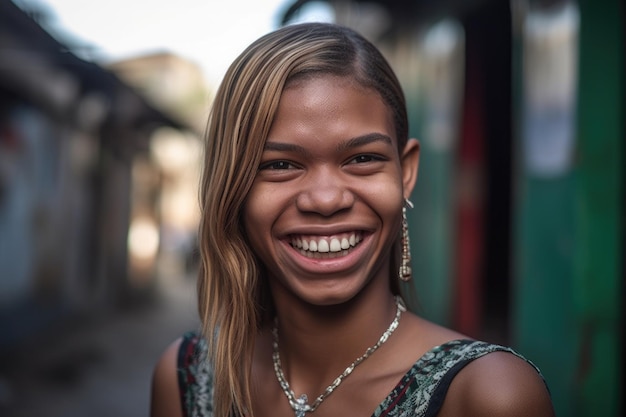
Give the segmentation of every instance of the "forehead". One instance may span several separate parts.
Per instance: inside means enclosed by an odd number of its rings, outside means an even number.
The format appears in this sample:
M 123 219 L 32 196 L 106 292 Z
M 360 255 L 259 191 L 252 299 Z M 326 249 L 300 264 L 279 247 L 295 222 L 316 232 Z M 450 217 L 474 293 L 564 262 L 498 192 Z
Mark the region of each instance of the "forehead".
M 317 130 L 321 133 L 328 134 L 335 130 L 346 130 L 359 131 L 378 130 L 395 139 L 395 132 L 392 112 L 388 106 L 377 91 L 363 86 L 351 78 L 331 75 L 318 75 L 313 77 L 300 78 L 289 83 L 282 93 L 277 113 L 276 112 L 270 133 L 299 130 Z M 272 140 L 272 133 L 268 139 Z
M 329 74 L 327 73 L 313 73 L 309 74 L 303 74 L 289 80 L 285 86 L 282 94 L 283 96 L 287 93 L 294 90 L 317 89 L 321 87 L 349 89 L 368 95 L 376 95 L 382 102 L 382 98 L 380 95 L 375 89 L 366 86 L 355 78 L 350 76 Z

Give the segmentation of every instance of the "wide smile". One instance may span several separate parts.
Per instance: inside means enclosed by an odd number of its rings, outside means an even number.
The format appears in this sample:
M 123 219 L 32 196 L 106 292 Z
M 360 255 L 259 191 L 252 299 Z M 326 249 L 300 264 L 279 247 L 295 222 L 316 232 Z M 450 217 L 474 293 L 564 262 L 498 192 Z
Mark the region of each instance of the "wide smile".
M 363 232 L 359 231 L 355 231 L 331 236 L 297 235 L 291 235 L 289 241 L 291 246 L 299 252 L 303 256 L 314 259 L 331 259 L 346 256 L 363 241 Z

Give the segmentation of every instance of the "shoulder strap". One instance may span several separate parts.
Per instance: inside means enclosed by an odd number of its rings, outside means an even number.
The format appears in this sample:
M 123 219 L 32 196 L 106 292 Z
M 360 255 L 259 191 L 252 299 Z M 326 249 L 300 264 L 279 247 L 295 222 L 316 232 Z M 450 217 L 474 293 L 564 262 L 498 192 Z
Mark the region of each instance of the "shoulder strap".
M 195 332 L 188 332 L 183 335 L 178 354 L 178 363 L 177 368 L 179 388 L 181 404 L 184 417 L 208 416 L 212 416 L 213 380 L 212 370 L 207 361 L 207 345 L 205 339 Z
M 540 373 L 538 368 L 532 363 L 509 347 L 502 346 L 479 341 L 467 340 L 459 340 L 447 343 L 435 349 L 446 352 L 445 359 L 439 363 L 440 367 L 439 378 L 435 381 L 435 386 L 427 408 L 424 417 L 433 417 L 437 415 L 443 403 L 450 385 L 457 374 L 467 365 L 474 360 L 479 358 L 487 354 L 498 351 L 511 353 L 521 358 L 530 364 Z

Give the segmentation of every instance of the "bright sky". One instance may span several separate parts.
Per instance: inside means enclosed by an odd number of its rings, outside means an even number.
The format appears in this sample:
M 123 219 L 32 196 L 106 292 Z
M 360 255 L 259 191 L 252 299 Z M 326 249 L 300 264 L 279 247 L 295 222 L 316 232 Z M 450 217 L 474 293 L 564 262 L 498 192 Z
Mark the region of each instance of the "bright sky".
M 295 0 L 178 0 L 174 1 L 136 0 L 16 0 L 24 3 L 41 4 L 52 13 L 52 21 L 61 33 L 77 39 L 77 43 L 95 59 L 105 62 L 153 52 L 167 51 L 175 53 L 200 65 L 207 75 L 207 81 L 218 84 L 227 67 L 242 50 L 255 39 L 277 27 L 282 13 Z M 328 19 L 328 15 L 314 10 L 309 13 L 308 20 Z

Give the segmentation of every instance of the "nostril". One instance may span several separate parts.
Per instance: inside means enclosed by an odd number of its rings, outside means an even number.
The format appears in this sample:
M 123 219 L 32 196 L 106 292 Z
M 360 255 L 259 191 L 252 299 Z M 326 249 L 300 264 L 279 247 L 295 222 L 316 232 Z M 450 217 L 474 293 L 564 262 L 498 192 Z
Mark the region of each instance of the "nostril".
M 354 197 L 352 193 L 345 189 L 337 187 L 315 187 L 314 189 L 301 192 L 296 200 L 296 204 L 299 210 L 303 212 L 314 213 L 329 216 L 341 211 L 349 209 L 354 203 Z

